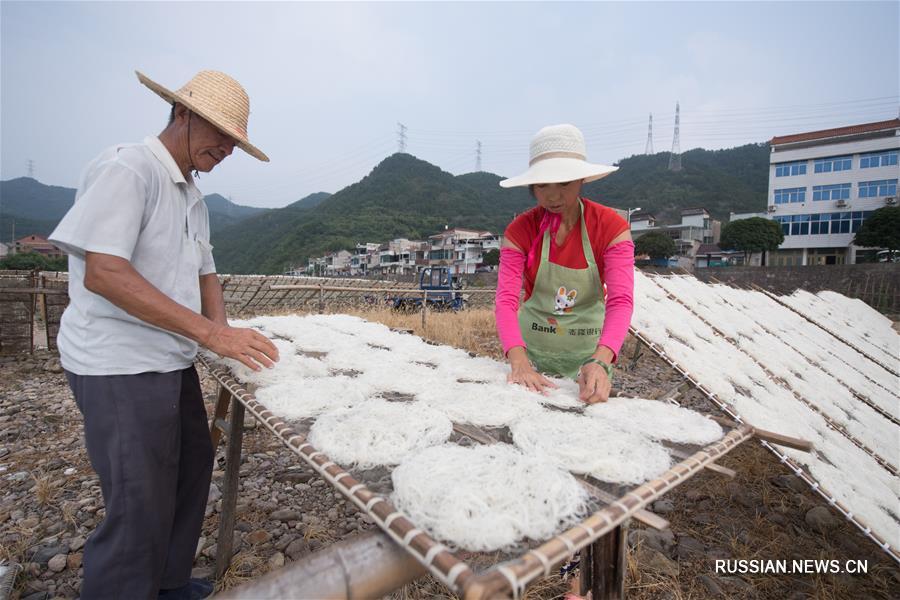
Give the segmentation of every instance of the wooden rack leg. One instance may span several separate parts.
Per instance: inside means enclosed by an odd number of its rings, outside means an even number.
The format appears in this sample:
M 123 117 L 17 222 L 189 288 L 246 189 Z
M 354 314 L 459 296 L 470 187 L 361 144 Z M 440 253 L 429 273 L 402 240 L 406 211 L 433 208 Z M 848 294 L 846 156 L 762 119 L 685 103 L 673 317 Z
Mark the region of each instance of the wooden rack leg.
M 644 342 L 639 338 L 635 338 L 636 342 L 635 348 L 633 353 L 628 363 L 625 367 L 625 370 L 630 371 L 634 370 L 638 361 L 643 355 Z
M 579 586 L 580 584 L 579 594 L 585 599 L 590 591 L 591 592 L 594 585 L 594 564 L 593 555 L 597 541 L 581 549 L 580 553 L 579 578 Z
M 217 580 L 221 579 L 230 564 L 233 546 L 233 537 L 242 446 L 244 416 L 245 408 L 236 398 L 232 398 L 232 415 L 228 435 L 223 496 L 220 517 L 216 559 L 215 576 Z
M 49 351 L 51 348 L 51 335 L 49 329 L 48 315 L 47 298 L 47 294 L 40 294 L 41 313 L 44 329 L 44 337 L 46 341 L 46 347 Z M 40 275 L 40 288 L 46 288 L 46 280 L 44 275 Z
M 590 562 L 582 562 L 590 571 L 590 589 L 593 600 L 622 600 L 624 596 L 624 586 L 626 562 L 627 521 L 590 545 Z
M 213 450 L 217 448 L 223 432 L 227 432 L 227 427 L 225 427 L 225 418 L 227 415 L 229 403 L 232 396 L 225 386 L 220 385 L 213 417 L 210 424 L 210 432 Z

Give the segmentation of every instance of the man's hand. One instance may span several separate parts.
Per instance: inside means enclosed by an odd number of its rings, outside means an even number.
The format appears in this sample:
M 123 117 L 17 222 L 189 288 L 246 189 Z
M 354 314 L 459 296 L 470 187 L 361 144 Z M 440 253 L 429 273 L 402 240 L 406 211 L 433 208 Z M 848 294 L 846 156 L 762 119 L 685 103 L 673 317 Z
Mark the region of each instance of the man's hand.
M 508 383 L 523 385 L 528 389 L 536 392 L 543 393 L 550 389 L 559 387 L 557 385 L 535 370 L 528 359 L 524 348 L 520 346 L 516 346 L 510 350 L 508 354 L 510 362 L 511 371 L 507 378 Z
M 608 400 L 611 388 L 611 383 L 606 371 L 601 365 L 594 363 L 589 363 L 581 367 L 577 380 L 579 387 L 579 399 L 589 405 L 599 402 L 605 402 Z
M 208 335 L 202 342 L 204 346 L 220 355 L 237 360 L 255 371 L 261 370 L 261 366 L 271 368 L 279 360 L 278 351 L 274 344 L 267 338 L 253 329 L 237 328 L 215 323 L 212 327 Z

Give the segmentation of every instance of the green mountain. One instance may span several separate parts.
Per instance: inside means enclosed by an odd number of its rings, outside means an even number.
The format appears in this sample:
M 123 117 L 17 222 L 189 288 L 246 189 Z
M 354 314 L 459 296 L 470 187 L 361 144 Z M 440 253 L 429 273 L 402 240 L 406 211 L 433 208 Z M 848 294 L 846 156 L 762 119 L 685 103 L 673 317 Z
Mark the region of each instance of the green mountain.
M 642 212 L 649 212 L 655 215 L 659 223 L 671 224 L 680 222 L 680 210 L 686 208 L 705 208 L 717 219 L 726 220 L 731 212 L 765 211 L 766 205 L 770 151 L 768 144 L 749 144 L 744 146 L 723 150 L 695 149 L 682 153 L 682 171 L 674 172 L 668 170 L 670 152 L 663 152 L 652 155 L 639 155 L 624 159 L 618 163 L 619 171 L 601 180 L 585 185 L 584 196 L 618 208 L 642 207 Z
M 470 227 L 501 231 L 513 216 L 531 205 L 532 201 L 526 190 L 505 190 L 496 185 L 501 177 L 486 173 L 469 174 L 457 177 L 411 155 L 398 153 L 386 158 L 366 177 L 329 197 L 310 210 L 306 200 L 247 220 L 238 226 L 225 229 L 212 237 L 219 272 L 246 273 L 279 273 L 293 266 L 305 266 L 308 257 L 343 248 L 350 249 L 358 242 L 385 241 L 396 238 L 424 239 L 446 227 Z
M 211 242 L 214 248 L 214 254 L 218 272 L 241 273 L 263 273 L 255 265 L 262 262 L 275 241 L 290 237 L 293 231 L 307 218 L 311 210 L 310 203 L 314 208 L 331 195 L 323 192 L 318 192 L 280 209 L 274 209 L 247 219 L 240 224 L 211 233 Z M 251 260 L 244 262 L 243 256 L 253 256 Z M 276 269 L 268 272 L 281 272 Z
M 32 178 L 23 177 L 0 182 L 0 242 L 11 242 L 14 236 L 18 238 L 33 234 L 44 236 L 49 235 L 74 202 L 76 189 L 46 185 Z M 216 231 L 238 223 L 247 218 L 269 211 L 269 209 L 237 205 L 218 194 L 211 194 L 204 197 L 209 209 L 211 231 Z
M 326 192 L 316 192 L 297 201 L 289 205 L 289 207 L 302 208 L 314 208 L 320 204 L 329 197 L 332 195 Z
M 408 154 L 395 154 L 386 158 L 361 180 L 332 195 L 322 192 L 305 197 L 281 209 L 262 209 L 235 205 L 216 193 L 207 197 L 218 269 L 224 273 L 279 273 L 293 266 L 305 266 L 308 258 L 364 242 L 384 242 L 397 237 L 424 239 L 447 227 L 481 228 L 500 233 L 515 215 L 536 204 L 526 188 L 500 189 L 498 175 L 482 172 L 455 176 Z M 668 171 L 669 152 L 621 159 L 617 173 L 585 186 L 584 196 L 617 208 L 641 207 L 663 224 L 680 222 L 680 209 L 704 207 L 716 218 L 727 219 L 729 212 L 764 211 L 768 184 L 769 152 L 768 144 L 751 144 L 732 149 L 713 151 L 698 149 L 683 152 L 681 172 Z M 47 235 L 72 203 L 76 190 L 44 185 L 28 177 L 0 182 L 0 240 L 9 241 L 13 217 L 18 238 L 31 233 Z
M 268 210 L 264 208 L 244 206 L 235 204 L 219 194 L 214 193 L 204 197 L 209 213 L 211 231 L 215 231 L 223 229 L 236 224 L 251 216 L 257 215 Z
M 340 249 L 352 249 L 357 242 L 382 242 L 399 237 L 422 240 L 448 226 L 475 227 L 501 233 L 513 216 L 535 204 L 526 188 L 504 189 L 499 187 L 500 176 L 483 172 L 454 176 L 408 154 L 394 154 L 375 167 L 367 177 L 335 194 L 311 210 L 300 210 L 297 204 L 243 221 L 240 225 L 220 231 L 213 239 L 218 269 L 222 272 L 245 273 L 277 273 L 306 264 L 308 257 Z M 715 218 L 727 219 L 729 213 L 765 209 L 767 188 L 769 152 L 766 144 L 753 144 L 727 150 L 711 151 L 697 149 L 682 153 L 682 172 L 668 171 L 669 152 L 622 159 L 619 171 L 605 179 L 585 186 L 584 196 L 616 208 L 639 207 L 654 214 L 660 223 L 679 223 L 681 208 L 706 207 Z

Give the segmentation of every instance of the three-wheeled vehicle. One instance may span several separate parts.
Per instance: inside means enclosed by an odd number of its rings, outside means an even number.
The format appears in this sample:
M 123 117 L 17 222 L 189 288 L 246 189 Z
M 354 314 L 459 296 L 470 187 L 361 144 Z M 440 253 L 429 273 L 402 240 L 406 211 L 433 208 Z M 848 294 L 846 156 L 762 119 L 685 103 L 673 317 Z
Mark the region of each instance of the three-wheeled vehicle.
M 419 272 L 419 289 L 423 291 L 427 301 L 427 305 L 430 310 L 451 310 L 456 311 L 464 308 L 466 302 L 461 291 L 462 285 L 458 275 L 451 274 L 449 267 L 443 266 L 423 267 Z M 423 302 L 423 296 L 410 295 L 394 297 L 391 301 L 392 306 L 395 310 L 414 311 L 421 309 Z

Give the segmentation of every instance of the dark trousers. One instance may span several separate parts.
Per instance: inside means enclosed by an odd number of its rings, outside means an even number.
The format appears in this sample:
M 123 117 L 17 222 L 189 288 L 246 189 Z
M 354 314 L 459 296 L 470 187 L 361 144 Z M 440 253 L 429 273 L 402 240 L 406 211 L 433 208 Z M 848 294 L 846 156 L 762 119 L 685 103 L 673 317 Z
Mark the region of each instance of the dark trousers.
M 85 442 L 91 463 L 100 480 L 107 515 L 85 543 L 83 562 L 84 574 L 80 596 L 85 600 L 104 599 L 155 599 L 160 589 L 176 588 L 188 583 L 205 512 L 214 457 L 198 375 L 193 366 L 181 371 L 108 376 L 82 376 L 65 372 L 84 420 Z

